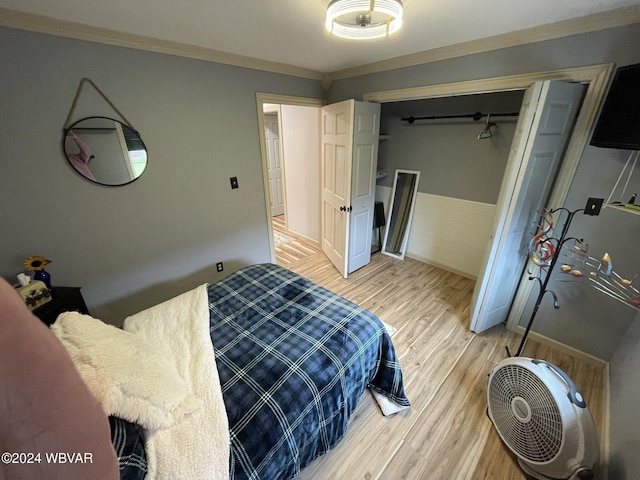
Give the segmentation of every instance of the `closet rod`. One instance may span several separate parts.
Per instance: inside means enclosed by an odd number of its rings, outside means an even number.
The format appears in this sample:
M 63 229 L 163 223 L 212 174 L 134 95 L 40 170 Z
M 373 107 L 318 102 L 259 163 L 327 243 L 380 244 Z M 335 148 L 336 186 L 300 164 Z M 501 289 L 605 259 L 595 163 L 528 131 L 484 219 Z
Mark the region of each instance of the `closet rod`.
M 480 119 L 489 115 L 493 118 L 494 117 L 515 117 L 519 116 L 519 112 L 501 113 L 491 113 L 489 114 L 485 113 L 477 112 L 472 114 L 445 115 L 429 116 L 424 116 L 416 117 L 412 116 L 403 118 L 400 120 L 413 124 L 417 120 L 425 120 L 444 119 L 467 118 L 471 118 L 476 121 L 480 120 Z

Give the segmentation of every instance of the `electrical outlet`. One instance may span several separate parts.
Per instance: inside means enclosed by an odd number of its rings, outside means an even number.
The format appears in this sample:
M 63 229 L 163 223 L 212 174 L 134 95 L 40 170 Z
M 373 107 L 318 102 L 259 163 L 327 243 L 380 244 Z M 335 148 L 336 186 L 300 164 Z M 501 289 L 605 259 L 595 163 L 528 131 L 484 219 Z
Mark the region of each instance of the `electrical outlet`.
M 216 264 L 216 268 L 217 272 L 222 272 L 223 270 L 223 262 L 219 262 L 217 263 Z
M 238 181 L 237 177 L 230 177 L 231 188 L 233 189 L 237 189 L 239 187 L 238 182 Z

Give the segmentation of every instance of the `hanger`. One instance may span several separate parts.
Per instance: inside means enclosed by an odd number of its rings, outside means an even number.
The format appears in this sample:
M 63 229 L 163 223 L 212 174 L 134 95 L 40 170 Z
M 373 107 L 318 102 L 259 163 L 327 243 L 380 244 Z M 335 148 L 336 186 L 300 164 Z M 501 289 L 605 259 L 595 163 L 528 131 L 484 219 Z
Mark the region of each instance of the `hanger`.
M 489 113 L 488 113 L 484 129 L 481 132 L 477 137 L 477 140 L 489 138 L 493 135 L 492 134 L 491 127 L 495 127 L 497 125 L 493 122 L 490 122 L 490 118 L 491 114 Z

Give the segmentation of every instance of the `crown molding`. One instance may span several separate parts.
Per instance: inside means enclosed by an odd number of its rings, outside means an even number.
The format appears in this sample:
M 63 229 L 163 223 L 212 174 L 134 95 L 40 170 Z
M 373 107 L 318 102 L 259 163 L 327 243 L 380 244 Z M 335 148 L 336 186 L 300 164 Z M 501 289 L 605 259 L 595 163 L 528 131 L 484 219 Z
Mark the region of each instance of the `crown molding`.
M 589 15 L 508 33 L 433 49 L 338 71 L 329 74 L 332 81 L 413 66 L 511 47 L 549 40 L 622 26 L 640 23 L 640 5 L 635 5 Z
M 587 66 L 565 68 L 551 71 L 536 72 L 447 83 L 391 90 L 366 92 L 363 95 L 363 101 L 380 103 L 474 94 L 518 90 L 524 90 L 537 81 L 554 80 L 589 83 L 598 81 L 598 79 L 605 78 L 602 88 L 606 87 L 608 79 L 614 67 L 613 63 Z
M 98 43 L 184 57 L 229 65 L 306 78 L 320 81 L 324 73 L 305 68 L 238 55 L 207 48 L 140 35 L 127 33 L 109 29 L 56 19 L 41 15 L 26 13 L 0 7 L 0 26 L 30 31 Z
M 69 38 L 195 59 L 321 81 L 325 89 L 334 81 L 368 74 L 381 72 L 495 50 L 632 24 L 640 23 L 640 4 L 508 33 L 442 47 L 329 73 L 325 73 L 291 65 L 263 60 L 202 47 L 77 23 L 0 7 L 0 26 L 59 36 Z

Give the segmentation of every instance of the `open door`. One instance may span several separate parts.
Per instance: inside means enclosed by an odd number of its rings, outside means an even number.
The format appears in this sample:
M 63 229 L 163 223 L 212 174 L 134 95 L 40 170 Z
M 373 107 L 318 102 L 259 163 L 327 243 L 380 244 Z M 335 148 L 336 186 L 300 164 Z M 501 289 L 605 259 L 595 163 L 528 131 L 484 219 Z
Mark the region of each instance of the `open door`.
M 375 189 L 375 182 L 377 166 L 379 139 L 380 113 L 380 103 L 355 102 L 354 107 L 353 154 L 351 180 L 351 195 L 350 200 L 347 273 L 350 273 L 368 264 L 371 258 L 371 250 L 374 219 Z
M 322 249 L 344 278 L 351 272 L 369 263 L 371 252 L 371 238 L 373 227 L 373 214 L 375 195 L 375 175 L 377 164 L 380 112 L 380 104 L 348 100 L 342 102 L 322 107 L 321 133 L 322 137 L 322 164 L 321 237 Z
M 345 279 L 347 275 L 348 215 L 347 209 L 350 201 L 352 150 L 354 99 L 322 107 L 322 119 L 321 123 L 322 135 L 322 157 L 321 223 L 322 227 L 321 236 L 322 250 Z
M 577 116 L 586 89 L 584 85 L 553 81 L 536 82 L 526 91 L 520 113 L 512 146 L 498 200 L 492 233 L 484 255 L 482 267 L 472 296 L 470 330 L 479 333 L 505 321 L 526 264 L 526 251 L 531 235 L 535 231 L 541 210 L 545 205 Z

